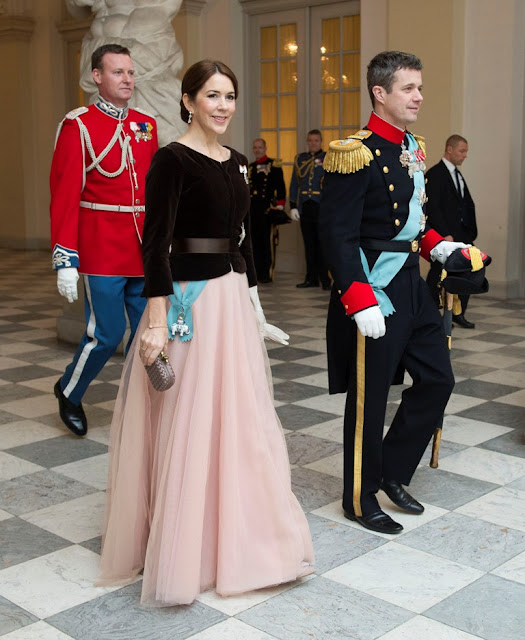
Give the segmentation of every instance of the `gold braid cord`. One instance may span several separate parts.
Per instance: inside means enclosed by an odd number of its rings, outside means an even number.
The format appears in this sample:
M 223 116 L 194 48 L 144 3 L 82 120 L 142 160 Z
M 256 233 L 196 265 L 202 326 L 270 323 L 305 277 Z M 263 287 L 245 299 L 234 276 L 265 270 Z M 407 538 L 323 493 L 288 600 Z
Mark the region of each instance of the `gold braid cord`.
M 417 135 L 413 134 L 414 138 L 416 141 L 419 147 L 423 152 L 426 156 L 426 147 L 425 138 L 422 136 Z
M 481 270 L 483 267 L 483 261 L 480 250 L 474 246 L 469 247 L 469 251 L 471 262 L 471 271 L 474 272 Z
M 328 172 L 334 172 L 346 174 L 354 173 L 369 165 L 373 159 L 373 155 L 368 147 L 358 140 L 347 139 L 345 140 L 338 140 L 330 142 L 329 149 L 326 154 L 323 165 L 324 170 Z

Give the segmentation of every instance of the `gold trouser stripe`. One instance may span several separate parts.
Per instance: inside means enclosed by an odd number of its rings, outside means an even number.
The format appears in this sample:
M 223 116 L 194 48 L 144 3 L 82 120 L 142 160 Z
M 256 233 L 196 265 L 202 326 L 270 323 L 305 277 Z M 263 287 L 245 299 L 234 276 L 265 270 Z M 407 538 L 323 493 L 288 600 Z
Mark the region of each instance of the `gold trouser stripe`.
M 356 419 L 354 439 L 354 467 L 353 490 L 353 508 L 355 516 L 362 516 L 361 505 L 362 465 L 363 436 L 364 414 L 365 388 L 365 338 L 357 329 L 357 348 L 356 371 Z

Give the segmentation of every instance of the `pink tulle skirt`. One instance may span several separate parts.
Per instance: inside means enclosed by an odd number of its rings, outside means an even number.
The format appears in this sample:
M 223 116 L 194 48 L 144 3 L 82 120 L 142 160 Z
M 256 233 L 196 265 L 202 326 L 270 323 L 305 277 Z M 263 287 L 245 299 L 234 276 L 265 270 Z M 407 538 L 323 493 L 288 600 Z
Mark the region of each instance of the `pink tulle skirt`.
M 106 520 L 101 563 L 101 585 L 127 584 L 143 569 L 142 602 L 159 606 L 191 603 L 200 592 L 215 587 L 219 595 L 227 596 L 295 580 L 312 572 L 313 548 L 306 518 L 292 490 L 286 445 L 269 386 L 267 353 L 259 336 L 256 318 L 250 301 L 246 275 L 233 273 L 209 281 L 192 307 L 194 338 L 190 341 L 170 340 L 167 352 L 176 375 L 176 385 L 166 392 L 153 391 L 139 356 L 139 339 L 148 318 L 145 313 L 124 367 L 111 428 Z

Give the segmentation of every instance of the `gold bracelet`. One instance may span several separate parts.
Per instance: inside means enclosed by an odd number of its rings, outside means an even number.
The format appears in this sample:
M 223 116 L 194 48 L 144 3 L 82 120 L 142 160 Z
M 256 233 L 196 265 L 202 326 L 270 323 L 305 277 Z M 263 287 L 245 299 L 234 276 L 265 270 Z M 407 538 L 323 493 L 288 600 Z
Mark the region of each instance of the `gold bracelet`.
M 148 327 L 149 329 L 158 328 L 167 328 L 167 325 L 149 325 Z

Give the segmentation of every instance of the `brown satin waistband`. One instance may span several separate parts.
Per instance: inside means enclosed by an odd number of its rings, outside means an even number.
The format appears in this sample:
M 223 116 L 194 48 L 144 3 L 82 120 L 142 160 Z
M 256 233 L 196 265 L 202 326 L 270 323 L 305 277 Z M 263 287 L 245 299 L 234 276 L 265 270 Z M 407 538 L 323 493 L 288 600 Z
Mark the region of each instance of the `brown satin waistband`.
M 191 238 L 177 238 L 173 240 L 172 249 L 172 253 L 228 253 L 239 249 L 237 242 L 233 239 L 225 238 Z

